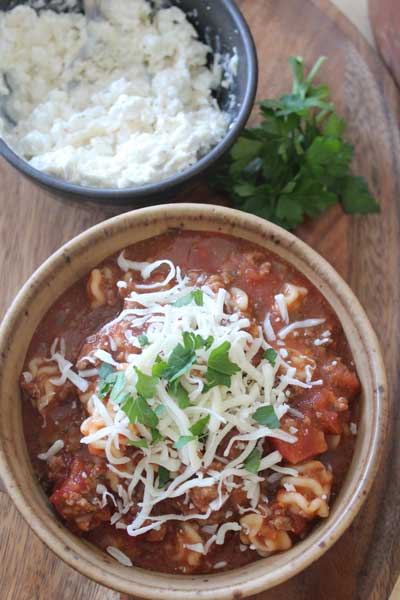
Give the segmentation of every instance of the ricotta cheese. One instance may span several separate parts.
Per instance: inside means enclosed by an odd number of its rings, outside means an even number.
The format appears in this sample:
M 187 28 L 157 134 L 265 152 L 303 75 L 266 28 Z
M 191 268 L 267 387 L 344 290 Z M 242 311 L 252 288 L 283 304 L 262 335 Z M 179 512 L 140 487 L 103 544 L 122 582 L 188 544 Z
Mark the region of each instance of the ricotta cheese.
M 154 13 L 147 0 L 99 0 L 101 19 L 88 23 L 81 13 L 59 13 L 49 10 L 36 11 L 25 5 L 0 14 L 0 101 L 4 117 L 1 129 L 5 141 L 35 168 L 77 184 L 99 187 L 120 188 L 151 183 L 185 170 L 194 163 L 222 138 L 229 124 L 228 115 L 221 111 L 211 91 L 221 84 L 222 70 L 219 65 L 208 69 L 206 60 L 211 48 L 199 41 L 196 31 L 178 7 L 163 8 Z

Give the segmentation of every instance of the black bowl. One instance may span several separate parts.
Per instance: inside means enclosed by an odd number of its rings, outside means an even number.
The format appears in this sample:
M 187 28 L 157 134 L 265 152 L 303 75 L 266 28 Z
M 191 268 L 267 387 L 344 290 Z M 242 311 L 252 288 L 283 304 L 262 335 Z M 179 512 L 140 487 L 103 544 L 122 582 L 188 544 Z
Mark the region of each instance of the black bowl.
M 215 92 L 220 108 L 229 112 L 231 119 L 230 126 L 221 141 L 193 165 L 184 171 L 155 183 L 127 188 L 99 188 L 73 184 L 33 168 L 27 161 L 20 157 L 0 137 L 0 154 L 22 173 L 46 188 L 63 196 L 74 197 L 81 200 L 90 200 L 103 205 L 122 206 L 139 206 L 166 201 L 207 170 L 224 154 L 230 149 L 242 131 L 253 107 L 257 86 L 258 67 L 255 45 L 250 31 L 242 15 L 233 0 L 171 0 L 170 4 L 175 4 L 187 13 L 190 20 L 198 32 L 201 40 L 209 44 L 215 52 L 232 54 L 235 47 L 239 58 L 237 73 L 229 90 L 222 87 Z M 23 3 L 18 0 L 0 0 L 0 10 L 6 10 Z M 60 6 L 59 0 L 45 0 L 45 7 L 55 10 Z M 231 107 L 230 94 L 234 94 L 236 101 Z

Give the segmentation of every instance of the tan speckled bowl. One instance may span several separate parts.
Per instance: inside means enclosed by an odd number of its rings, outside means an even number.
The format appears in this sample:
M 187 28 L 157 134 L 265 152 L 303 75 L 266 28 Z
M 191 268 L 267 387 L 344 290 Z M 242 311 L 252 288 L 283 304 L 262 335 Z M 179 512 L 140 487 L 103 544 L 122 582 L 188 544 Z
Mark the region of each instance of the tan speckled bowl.
M 327 262 L 296 237 L 262 219 L 229 209 L 209 205 L 179 204 L 147 208 L 121 215 L 94 227 L 75 238 L 50 257 L 32 276 L 19 293 L 6 316 L 0 330 L 0 475 L 20 512 L 39 537 L 61 558 L 83 574 L 110 588 L 145 598 L 169 600 L 220 599 L 237 599 L 270 588 L 290 578 L 319 558 L 343 533 L 357 514 L 370 488 L 379 463 L 387 427 L 388 413 L 386 380 L 378 341 L 364 311 L 350 289 Z M 337 313 L 349 341 L 363 389 L 361 419 L 354 458 L 345 482 L 328 518 L 320 523 L 307 538 L 288 551 L 229 572 L 202 576 L 178 576 L 161 574 L 120 565 L 107 555 L 69 532 L 56 517 L 35 478 L 24 441 L 18 380 L 21 367 L 34 330 L 55 299 L 68 287 L 109 255 L 133 243 L 164 232 L 169 228 L 183 228 L 196 230 L 219 231 L 249 240 L 276 252 L 305 274 L 325 296 Z

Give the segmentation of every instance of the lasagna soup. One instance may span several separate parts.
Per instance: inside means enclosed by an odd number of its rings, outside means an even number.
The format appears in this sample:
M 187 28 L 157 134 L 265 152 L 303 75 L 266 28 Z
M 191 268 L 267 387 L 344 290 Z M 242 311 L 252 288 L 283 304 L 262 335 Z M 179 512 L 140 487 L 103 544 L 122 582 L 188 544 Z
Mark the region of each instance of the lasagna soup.
M 21 377 L 25 434 L 31 459 L 42 486 L 59 517 L 70 530 L 101 548 L 122 564 L 173 573 L 208 573 L 230 569 L 293 547 L 321 519 L 325 519 L 349 465 L 357 431 L 357 401 L 360 385 L 341 325 L 323 296 L 303 275 L 277 255 L 251 243 L 221 234 L 175 230 L 136 244 L 105 260 L 57 300 L 40 324 L 32 340 Z

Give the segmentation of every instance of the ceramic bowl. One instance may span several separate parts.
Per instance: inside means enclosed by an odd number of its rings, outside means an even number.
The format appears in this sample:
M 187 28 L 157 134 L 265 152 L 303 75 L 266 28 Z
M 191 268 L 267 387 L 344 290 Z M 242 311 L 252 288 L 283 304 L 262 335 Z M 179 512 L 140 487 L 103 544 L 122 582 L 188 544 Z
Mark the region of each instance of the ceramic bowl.
M 167 4 L 176 5 L 185 12 L 199 34 L 200 39 L 208 44 L 215 53 L 232 55 L 235 48 L 239 58 L 237 73 L 229 87 L 220 86 L 216 91 L 216 98 L 221 108 L 229 113 L 230 125 L 220 142 L 190 167 L 163 180 L 149 184 L 119 189 L 111 188 L 92 187 L 74 184 L 43 172 L 33 167 L 24 159 L 17 155 L 0 135 L 0 154 L 19 171 L 40 185 L 66 198 L 74 198 L 78 201 L 90 200 L 103 206 L 118 207 L 128 206 L 132 207 L 163 202 L 171 198 L 190 183 L 196 180 L 230 149 L 242 131 L 253 107 L 257 87 L 258 71 L 257 57 L 252 35 L 241 13 L 233 0 L 218 0 L 218 2 L 201 0 L 166 0 Z M 26 3 L 26 0 L 0 0 L 0 10 L 8 10 L 17 4 Z M 58 4 L 65 11 L 65 4 L 52 0 L 44 0 L 44 8 L 48 7 L 57 11 Z
M 295 236 L 264 220 L 235 210 L 209 205 L 181 204 L 147 208 L 121 215 L 92 228 L 72 240 L 50 257 L 31 277 L 15 299 L 5 318 L 0 330 L 0 475 L 18 509 L 37 535 L 64 561 L 88 577 L 115 590 L 148 599 L 179 600 L 205 599 L 210 600 L 237 599 L 265 590 L 283 582 L 298 573 L 320 557 L 346 530 L 358 512 L 371 486 L 383 451 L 388 419 L 385 374 L 378 341 L 363 309 L 348 286 L 325 260 Z M 168 228 L 177 228 L 224 232 L 250 241 L 275 252 L 298 268 L 324 295 L 339 317 L 350 345 L 363 389 L 359 430 L 353 460 L 344 483 L 332 507 L 330 516 L 318 524 L 305 539 L 286 552 L 262 559 L 242 568 L 219 574 L 188 576 L 163 574 L 122 566 L 100 550 L 70 533 L 57 518 L 33 473 L 23 434 L 19 385 L 19 374 L 34 331 L 49 307 L 62 292 L 105 258 L 129 245 L 165 232 Z

